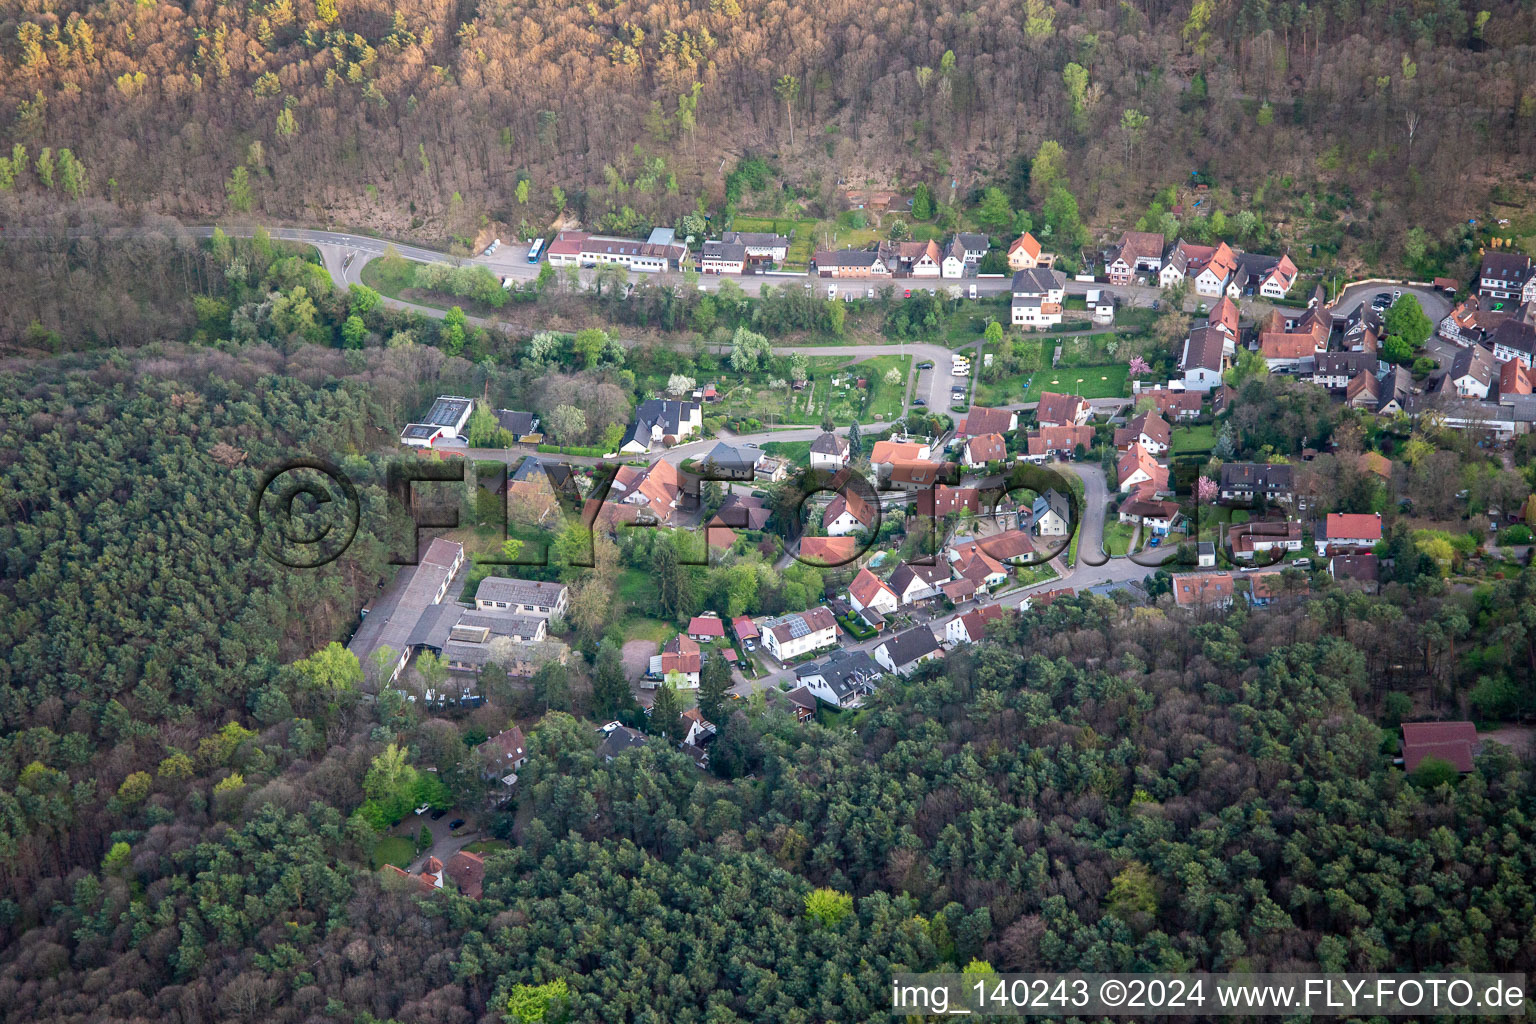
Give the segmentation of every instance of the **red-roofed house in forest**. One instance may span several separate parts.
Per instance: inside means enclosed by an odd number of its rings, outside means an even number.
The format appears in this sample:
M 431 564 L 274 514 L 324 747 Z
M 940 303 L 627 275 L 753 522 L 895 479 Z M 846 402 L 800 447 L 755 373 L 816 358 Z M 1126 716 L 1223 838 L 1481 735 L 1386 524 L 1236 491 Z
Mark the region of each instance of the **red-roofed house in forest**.
M 1465 721 L 1444 722 L 1402 723 L 1403 738 L 1402 749 L 1404 770 L 1411 772 L 1417 769 L 1426 758 L 1434 758 L 1449 764 L 1461 773 L 1471 772 L 1474 767 L 1473 760 L 1481 744 L 1472 723 Z
M 693 617 L 690 621 L 687 631 L 690 638 L 699 642 L 711 642 L 716 639 L 723 639 L 725 635 L 724 621 L 717 615 L 707 614 Z

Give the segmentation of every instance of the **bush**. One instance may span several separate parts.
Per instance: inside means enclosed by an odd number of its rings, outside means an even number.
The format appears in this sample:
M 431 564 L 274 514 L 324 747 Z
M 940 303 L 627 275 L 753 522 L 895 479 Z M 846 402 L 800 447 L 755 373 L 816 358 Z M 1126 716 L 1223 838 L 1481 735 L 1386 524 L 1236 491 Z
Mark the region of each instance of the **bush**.
M 1532 542 L 1532 530 L 1524 524 L 1517 524 L 1504 529 L 1499 535 L 1500 545 L 1526 545 Z

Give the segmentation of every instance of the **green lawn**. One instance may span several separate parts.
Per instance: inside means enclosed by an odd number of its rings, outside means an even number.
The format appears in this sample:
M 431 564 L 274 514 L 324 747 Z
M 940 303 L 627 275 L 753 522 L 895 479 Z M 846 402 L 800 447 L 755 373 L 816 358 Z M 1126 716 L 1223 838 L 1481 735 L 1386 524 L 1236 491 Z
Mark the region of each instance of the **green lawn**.
M 785 263 L 798 266 L 808 266 L 819 236 L 817 220 L 811 219 L 800 220 L 781 218 L 743 217 L 739 216 L 732 219 L 732 230 L 747 232 L 771 232 L 791 237 Z
M 410 839 L 399 836 L 389 836 L 380 839 L 374 848 L 371 859 L 372 869 L 379 870 L 387 863 L 405 869 L 415 855 L 415 847 Z
M 1187 426 L 1173 426 L 1172 431 L 1172 449 L 1175 454 L 1188 453 L 1209 452 L 1214 446 L 1216 440 L 1214 426 L 1210 424 Z
M 466 845 L 463 849 L 468 852 L 478 854 L 485 854 L 503 851 L 511 849 L 511 845 L 503 840 L 492 839 L 478 841 Z
M 1037 402 L 1044 391 L 1075 394 L 1088 398 L 1126 397 L 1127 393 L 1128 367 L 1124 364 L 1072 367 L 1044 370 L 1036 374 L 1030 388 L 1019 401 L 1026 402 Z
M 416 291 L 414 281 L 416 263 L 406 260 L 397 272 L 391 273 L 386 268 L 387 261 L 378 257 L 365 264 L 360 273 L 362 283 L 386 296 L 445 311 L 458 305 L 467 315 L 483 319 L 496 319 L 502 311 L 465 298 L 460 298 Z
M 812 442 L 806 441 L 798 442 L 767 442 L 762 444 L 761 448 L 764 453 L 774 457 L 787 459 L 794 466 L 809 466 L 809 449 Z
M 1135 525 L 1120 522 L 1114 513 L 1108 513 L 1103 528 L 1103 537 L 1106 554 L 1113 556 L 1122 556 L 1130 553 L 1129 546 L 1135 530 Z
M 1043 564 L 1014 568 L 1012 572 L 1015 579 L 1023 586 L 1034 586 L 1057 578 L 1057 573 L 1047 562 Z

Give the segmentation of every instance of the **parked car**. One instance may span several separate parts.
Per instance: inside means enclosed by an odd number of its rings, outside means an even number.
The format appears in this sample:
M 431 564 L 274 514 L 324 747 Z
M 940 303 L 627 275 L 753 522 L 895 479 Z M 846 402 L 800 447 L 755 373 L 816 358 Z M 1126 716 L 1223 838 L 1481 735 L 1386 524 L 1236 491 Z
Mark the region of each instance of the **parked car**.
M 1304 558 L 1295 559 L 1292 563 L 1292 567 L 1303 569 L 1310 568 L 1312 563 L 1310 558 Z
M 425 804 L 416 808 L 414 812 L 418 816 L 430 810 L 430 804 Z
M 934 366 L 933 362 L 929 361 L 924 361 L 916 365 L 919 370 L 925 370 L 932 369 Z
M 831 300 L 836 298 L 836 285 L 828 285 L 828 299 Z
M 913 401 L 914 406 L 926 406 L 926 400 L 920 397 L 916 397 Z
M 1401 297 L 1403 293 L 1400 289 L 1394 289 L 1391 296 L 1391 300 L 1394 305 Z
M 969 287 L 969 293 L 968 291 L 969 298 L 973 300 L 977 298 L 978 294 L 977 284 L 972 283 Z
M 905 288 L 903 296 L 905 298 L 910 298 L 912 293 L 910 288 Z
M 448 828 L 452 831 L 461 828 L 465 825 L 465 819 L 459 818 L 450 822 Z
M 866 299 L 873 299 L 875 296 L 875 290 L 871 287 L 866 289 Z
M 1160 310 L 1160 300 L 1154 299 L 1151 304 L 1151 308 L 1154 312 Z
M 443 809 L 439 809 L 432 812 L 429 816 L 431 820 L 435 821 L 439 820 L 447 814 L 447 811 Z

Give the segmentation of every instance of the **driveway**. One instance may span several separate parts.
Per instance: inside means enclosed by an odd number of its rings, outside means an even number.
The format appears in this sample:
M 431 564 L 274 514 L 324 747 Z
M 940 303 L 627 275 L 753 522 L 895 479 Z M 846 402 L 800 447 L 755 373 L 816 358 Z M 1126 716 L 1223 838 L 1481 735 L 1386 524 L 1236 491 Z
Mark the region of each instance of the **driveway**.
M 435 856 L 446 865 L 447 861 L 463 847 L 484 838 L 483 834 L 477 829 L 456 837 L 451 835 L 448 828 L 449 823 L 462 815 L 453 808 L 438 821 L 431 821 L 428 813 L 418 817 L 411 815 L 405 819 L 405 823 L 413 823 L 414 830 L 418 832 L 422 824 L 426 825 L 432 833 L 433 843 L 430 848 L 417 856 L 408 867 L 408 871 L 413 874 L 418 873 L 429 857 Z

